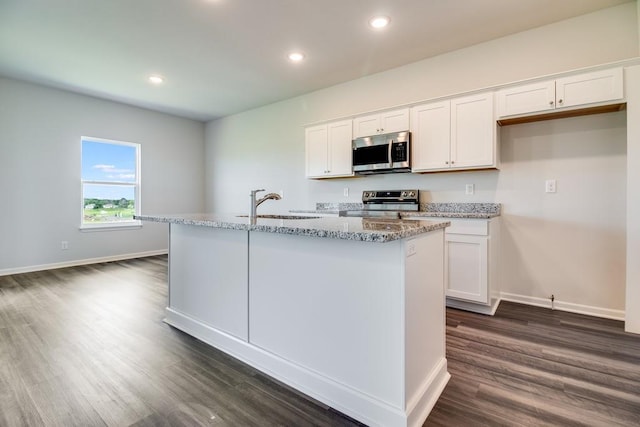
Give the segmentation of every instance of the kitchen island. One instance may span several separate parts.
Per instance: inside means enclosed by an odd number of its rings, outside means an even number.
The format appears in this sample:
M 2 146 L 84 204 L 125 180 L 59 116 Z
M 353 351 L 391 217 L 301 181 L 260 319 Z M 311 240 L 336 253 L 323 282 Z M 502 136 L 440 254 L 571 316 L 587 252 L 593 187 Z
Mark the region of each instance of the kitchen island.
M 393 426 L 421 426 L 449 379 L 445 354 L 445 308 L 443 258 L 444 228 L 450 223 L 439 221 L 374 220 L 359 218 L 256 218 L 194 214 L 190 215 L 139 215 L 138 220 L 170 223 L 169 298 L 165 321 L 316 399 L 368 425 Z

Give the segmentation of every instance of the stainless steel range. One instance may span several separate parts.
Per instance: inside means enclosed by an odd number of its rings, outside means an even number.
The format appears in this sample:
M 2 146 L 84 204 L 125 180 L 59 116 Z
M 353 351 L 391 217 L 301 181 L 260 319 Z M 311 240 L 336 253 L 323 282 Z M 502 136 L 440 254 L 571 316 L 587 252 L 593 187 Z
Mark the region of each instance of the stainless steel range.
M 377 191 L 369 190 L 363 191 L 362 198 L 363 210 L 351 210 L 341 211 L 338 215 L 346 217 L 373 217 L 394 218 L 399 219 L 402 212 L 419 211 L 419 190 L 411 189 L 409 190 L 389 190 Z

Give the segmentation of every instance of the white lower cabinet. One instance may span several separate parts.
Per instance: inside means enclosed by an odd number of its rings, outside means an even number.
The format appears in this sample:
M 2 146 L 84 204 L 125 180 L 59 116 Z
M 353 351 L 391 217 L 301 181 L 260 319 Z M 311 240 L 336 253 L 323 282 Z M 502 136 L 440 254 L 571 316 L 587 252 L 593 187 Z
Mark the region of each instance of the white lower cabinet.
M 493 314 L 499 301 L 499 290 L 497 273 L 499 236 L 499 218 L 485 219 L 461 219 L 451 218 L 452 225 L 445 231 L 445 282 L 447 302 L 448 306 L 477 312 L 485 314 Z
M 488 289 L 488 244 L 489 238 L 484 236 L 476 236 L 449 234 L 445 236 L 445 251 L 446 257 L 445 282 L 447 287 L 446 296 L 486 304 L 489 300 Z

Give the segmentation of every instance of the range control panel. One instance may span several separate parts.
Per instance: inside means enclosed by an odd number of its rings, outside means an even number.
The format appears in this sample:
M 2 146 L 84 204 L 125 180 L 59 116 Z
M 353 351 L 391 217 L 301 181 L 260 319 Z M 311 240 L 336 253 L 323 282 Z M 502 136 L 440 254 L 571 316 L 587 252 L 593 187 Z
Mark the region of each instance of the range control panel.
M 362 199 L 363 203 L 368 204 L 373 204 L 377 203 L 381 204 L 388 203 L 412 203 L 417 204 L 419 200 L 419 190 L 413 189 L 409 190 L 394 190 L 372 191 L 367 190 L 363 192 Z

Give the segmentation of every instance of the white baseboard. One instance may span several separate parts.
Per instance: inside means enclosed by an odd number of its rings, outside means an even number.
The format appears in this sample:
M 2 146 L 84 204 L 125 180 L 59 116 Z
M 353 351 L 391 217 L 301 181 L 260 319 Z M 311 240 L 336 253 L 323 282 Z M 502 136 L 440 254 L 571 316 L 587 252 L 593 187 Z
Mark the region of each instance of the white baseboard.
M 161 250 L 148 251 L 136 253 L 122 254 L 110 256 L 84 259 L 69 261 L 58 263 L 45 264 L 0 270 L 0 276 L 2 276 L 40 271 L 84 265 L 115 261 L 159 255 L 163 255 L 168 253 L 168 249 L 163 249 Z
M 490 305 L 486 305 L 478 303 L 474 303 L 460 300 L 454 298 L 446 297 L 446 306 L 452 308 L 475 312 L 481 314 L 493 316 L 497 309 L 501 300 L 500 298 L 493 298 Z
M 444 357 L 436 366 L 426 380 L 422 384 L 420 393 L 417 395 L 415 400 L 407 402 L 406 408 L 407 416 L 407 425 L 413 427 L 418 427 L 422 426 L 444 390 L 451 376 L 447 370 L 447 361 Z
M 624 310 L 616 310 L 599 307 L 590 306 L 555 300 L 552 307 L 551 299 L 540 298 L 502 292 L 500 294 L 502 300 L 515 302 L 529 305 L 555 309 L 558 310 L 593 316 L 598 317 L 624 321 L 625 319 L 625 314 Z

